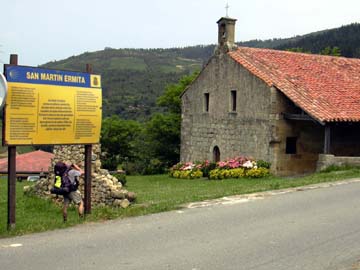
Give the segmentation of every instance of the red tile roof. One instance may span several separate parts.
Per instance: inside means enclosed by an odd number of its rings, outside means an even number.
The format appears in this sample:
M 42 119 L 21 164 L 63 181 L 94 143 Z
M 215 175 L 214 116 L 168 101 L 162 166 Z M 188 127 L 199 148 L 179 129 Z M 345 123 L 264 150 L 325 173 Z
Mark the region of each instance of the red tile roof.
M 48 172 L 48 170 L 51 165 L 51 160 L 54 156 L 54 154 L 40 150 L 22 154 L 16 155 L 16 173 L 33 173 Z M 7 173 L 8 162 L 8 158 L 0 159 L 0 173 Z
M 344 121 L 360 121 L 360 59 L 317 55 L 265 49 L 239 47 L 236 51 L 232 51 L 228 53 L 232 58 L 270 86 L 274 86 L 282 92 L 298 106 L 310 115 L 321 122 Z

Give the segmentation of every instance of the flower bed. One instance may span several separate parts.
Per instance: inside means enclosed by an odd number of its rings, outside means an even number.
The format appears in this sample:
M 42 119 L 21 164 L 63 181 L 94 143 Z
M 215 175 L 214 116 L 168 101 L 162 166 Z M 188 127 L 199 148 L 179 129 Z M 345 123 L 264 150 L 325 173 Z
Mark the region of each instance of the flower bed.
M 173 166 L 170 170 L 170 176 L 175 178 L 190 179 L 205 177 L 212 179 L 240 178 L 245 177 L 254 178 L 258 178 L 266 176 L 270 174 L 269 170 L 270 166 L 270 163 L 260 160 L 258 161 L 242 156 L 230 159 L 216 163 L 211 163 L 207 160 L 203 162 L 195 162 L 179 163 Z
M 176 178 L 187 179 L 192 179 L 199 178 L 203 177 L 202 164 L 198 163 L 186 162 L 188 163 L 179 163 L 175 165 L 171 168 L 169 173 L 172 177 Z

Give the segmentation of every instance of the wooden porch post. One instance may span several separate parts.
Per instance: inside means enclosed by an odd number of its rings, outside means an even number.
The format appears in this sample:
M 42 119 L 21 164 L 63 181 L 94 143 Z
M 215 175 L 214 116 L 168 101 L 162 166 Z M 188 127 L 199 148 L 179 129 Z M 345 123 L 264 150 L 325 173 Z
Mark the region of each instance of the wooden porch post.
M 330 126 L 327 124 L 326 126 L 325 124 L 324 140 L 324 154 L 330 154 L 330 143 L 331 135 L 330 137 L 331 133 Z

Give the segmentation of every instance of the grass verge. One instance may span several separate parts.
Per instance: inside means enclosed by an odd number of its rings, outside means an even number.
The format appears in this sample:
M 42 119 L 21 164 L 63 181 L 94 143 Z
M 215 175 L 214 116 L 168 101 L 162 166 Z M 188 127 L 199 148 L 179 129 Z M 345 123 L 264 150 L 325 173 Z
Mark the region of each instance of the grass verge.
M 107 207 L 93 207 L 91 215 L 87 216 L 85 221 L 78 218 L 75 207 L 70 207 L 68 214 L 68 222 L 64 224 L 62 220 L 61 207 L 48 200 L 44 200 L 36 197 L 23 196 L 23 186 L 30 184 L 25 182 L 17 183 L 16 206 L 16 229 L 7 232 L 7 179 L 3 177 L 0 180 L 0 237 L 6 237 L 63 228 L 90 221 L 98 221 L 142 215 L 178 209 L 184 204 L 192 202 L 218 198 L 231 195 L 242 194 L 314 184 L 324 182 L 328 182 L 359 177 L 360 175 L 360 168 L 333 168 L 335 169 L 302 177 L 290 178 L 269 177 L 258 179 L 237 179 L 215 180 L 196 179 L 192 180 L 183 180 L 170 178 L 166 175 L 142 176 L 128 176 L 126 189 L 133 191 L 137 194 L 137 199 L 136 203 L 126 209 L 122 209 Z

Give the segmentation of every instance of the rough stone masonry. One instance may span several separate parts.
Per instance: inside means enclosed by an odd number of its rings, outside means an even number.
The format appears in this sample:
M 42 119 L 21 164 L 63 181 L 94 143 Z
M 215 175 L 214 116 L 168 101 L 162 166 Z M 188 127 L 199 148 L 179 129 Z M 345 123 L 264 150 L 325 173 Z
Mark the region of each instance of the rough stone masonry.
M 91 203 L 95 206 L 105 206 L 105 205 L 117 207 L 127 208 L 131 202 L 135 200 L 135 193 L 127 191 L 118 180 L 117 178 L 113 176 L 106 170 L 101 168 L 101 160 L 100 162 L 101 149 L 100 145 L 93 145 L 92 150 L 92 170 L 91 174 L 92 180 L 92 185 Z M 49 198 L 57 202 L 62 202 L 62 196 L 58 196 L 50 193 L 50 189 L 53 187 L 55 178 L 53 169 L 56 162 L 61 161 L 78 164 L 82 168 L 84 168 L 85 148 L 81 145 L 71 145 L 67 146 L 55 146 L 53 151 L 55 156 L 51 163 L 48 176 L 46 178 L 42 178 L 33 186 L 24 188 L 24 193 L 32 193 L 44 198 Z M 84 196 L 84 178 L 81 176 L 79 180 L 80 184 L 79 189 Z

